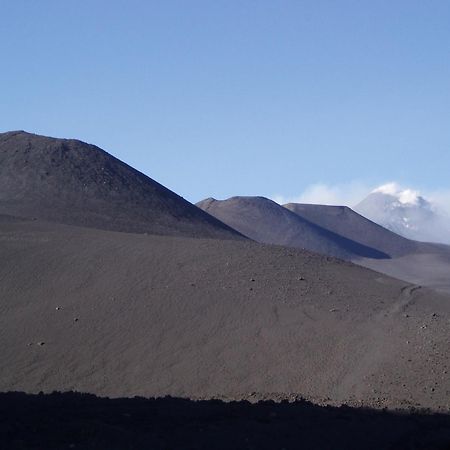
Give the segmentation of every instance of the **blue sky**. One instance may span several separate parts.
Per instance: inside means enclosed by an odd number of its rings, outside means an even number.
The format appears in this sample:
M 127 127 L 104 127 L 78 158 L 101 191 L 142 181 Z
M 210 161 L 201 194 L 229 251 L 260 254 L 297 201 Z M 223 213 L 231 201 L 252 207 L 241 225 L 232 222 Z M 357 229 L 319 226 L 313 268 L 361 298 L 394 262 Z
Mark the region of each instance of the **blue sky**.
M 2 0 L 0 32 L 0 131 L 19 129 L 60 137 L 74 137 L 100 146 L 193 202 L 208 196 L 257 195 L 295 197 L 317 184 L 330 186 L 377 185 L 391 180 L 426 192 L 450 188 L 450 2 L 446 0 L 333 0 L 289 1 L 261 0 L 121 1 Z

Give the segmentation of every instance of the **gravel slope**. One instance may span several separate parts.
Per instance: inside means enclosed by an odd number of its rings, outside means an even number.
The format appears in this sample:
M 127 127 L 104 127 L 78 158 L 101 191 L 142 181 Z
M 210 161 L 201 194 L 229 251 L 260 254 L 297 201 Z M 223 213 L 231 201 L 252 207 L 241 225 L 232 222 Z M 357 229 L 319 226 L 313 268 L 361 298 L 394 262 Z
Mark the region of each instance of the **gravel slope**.
M 303 251 L 247 242 L 137 235 L 29 221 L 0 220 L 0 390 L 41 391 L 74 390 L 112 397 L 169 395 L 193 398 L 259 399 L 286 398 L 293 394 L 319 402 L 362 404 L 370 406 L 407 407 L 414 405 L 440 410 L 449 410 L 450 386 L 448 353 L 450 304 L 449 297 L 395 280 L 352 264 Z

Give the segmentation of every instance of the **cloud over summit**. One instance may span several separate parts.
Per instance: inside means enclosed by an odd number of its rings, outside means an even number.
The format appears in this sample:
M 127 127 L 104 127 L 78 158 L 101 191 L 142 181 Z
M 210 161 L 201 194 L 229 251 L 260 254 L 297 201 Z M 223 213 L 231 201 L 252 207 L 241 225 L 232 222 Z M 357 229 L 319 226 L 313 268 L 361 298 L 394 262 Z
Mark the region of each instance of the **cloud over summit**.
M 345 205 L 353 208 L 372 220 L 389 229 L 412 239 L 427 241 L 450 243 L 450 189 L 444 189 L 436 191 L 422 192 L 411 187 L 406 187 L 397 182 L 392 181 L 375 186 L 371 186 L 363 182 L 355 181 L 343 184 L 332 185 L 324 183 L 319 183 L 308 186 L 303 192 L 296 196 L 286 197 L 277 194 L 271 198 L 280 204 L 293 203 L 305 203 L 331 205 Z M 359 206 L 365 204 L 364 208 Z

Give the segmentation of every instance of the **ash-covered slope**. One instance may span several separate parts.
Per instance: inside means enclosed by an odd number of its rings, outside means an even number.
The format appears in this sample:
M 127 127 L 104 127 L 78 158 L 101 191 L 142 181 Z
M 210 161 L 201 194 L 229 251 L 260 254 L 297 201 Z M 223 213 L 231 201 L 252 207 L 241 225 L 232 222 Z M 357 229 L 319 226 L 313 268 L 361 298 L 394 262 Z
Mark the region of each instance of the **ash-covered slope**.
M 425 249 L 426 245 L 418 242 L 407 239 L 377 224 L 357 213 L 350 208 L 345 206 L 334 206 L 311 204 L 288 203 L 283 206 L 303 218 L 320 226 L 347 238 L 385 253 L 392 257 L 396 257 L 420 251 Z
M 85 392 L 111 397 L 156 396 L 283 399 L 298 396 L 312 400 L 380 407 L 406 407 L 414 405 L 448 411 L 450 386 L 448 353 L 450 304 L 448 296 L 392 279 L 350 263 L 297 249 L 264 245 L 249 241 L 202 239 L 122 233 L 36 221 L 2 221 L 0 216 L 0 391 L 51 392 L 55 390 Z
M 392 258 L 386 259 L 360 258 L 354 261 L 360 264 L 386 274 L 409 282 L 450 292 L 450 282 L 448 274 L 450 273 L 450 246 L 414 241 L 403 237 L 369 220 L 345 206 L 333 206 L 291 203 L 283 206 L 302 217 L 327 229 L 367 246 L 372 247 L 387 254 Z
M 19 131 L 0 134 L 0 214 L 6 214 L 117 231 L 200 237 L 227 238 L 242 238 L 238 233 L 209 215 L 158 183 L 95 146 L 76 140 L 50 138 Z
M 197 206 L 246 236 L 259 242 L 307 249 L 308 250 L 345 259 L 352 259 L 361 257 L 374 258 L 388 258 L 388 255 L 381 251 L 349 239 L 324 228 L 305 219 L 272 201 L 263 197 L 233 197 L 226 200 L 220 201 L 210 198 L 197 203 Z

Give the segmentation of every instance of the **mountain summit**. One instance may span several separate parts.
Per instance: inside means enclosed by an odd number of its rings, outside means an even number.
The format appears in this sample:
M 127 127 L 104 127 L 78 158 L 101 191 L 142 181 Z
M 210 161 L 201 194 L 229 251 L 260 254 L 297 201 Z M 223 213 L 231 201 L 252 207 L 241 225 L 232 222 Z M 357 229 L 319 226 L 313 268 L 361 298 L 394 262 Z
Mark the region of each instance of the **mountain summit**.
M 97 147 L 77 140 L 50 138 L 20 131 L 0 133 L 0 214 L 40 219 L 67 224 L 117 231 L 179 236 L 225 238 L 243 238 L 239 234 L 218 220 L 188 202 L 160 184 Z
M 431 203 L 414 190 L 401 188 L 395 183 L 389 183 L 378 188 L 371 192 L 365 199 L 355 206 L 355 210 L 360 214 L 388 229 L 396 233 L 411 239 L 426 241 L 443 241 L 439 237 L 440 228 L 444 227 L 444 218 L 437 213 Z
M 209 198 L 197 203 L 197 206 L 246 236 L 258 242 L 301 248 L 323 254 L 351 260 L 363 257 L 379 259 L 390 258 L 387 254 L 379 250 L 357 242 L 318 225 L 281 206 L 273 201 L 263 197 L 247 197 L 240 196 L 222 200 Z

